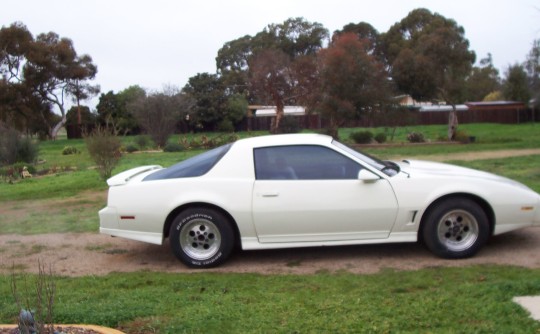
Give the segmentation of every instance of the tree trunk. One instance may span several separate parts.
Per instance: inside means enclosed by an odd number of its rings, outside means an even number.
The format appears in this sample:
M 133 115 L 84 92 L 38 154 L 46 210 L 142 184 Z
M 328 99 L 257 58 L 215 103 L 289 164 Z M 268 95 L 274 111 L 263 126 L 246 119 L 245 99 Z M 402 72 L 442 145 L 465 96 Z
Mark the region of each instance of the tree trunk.
M 283 118 L 284 114 L 284 106 L 282 102 L 278 102 L 277 104 L 276 102 L 276 115 L 275 120 L 271 125 L 270 133 L 275 134 L 279 133 L 281 119 Z
M 448 129 L 448 140 L 451 141 L 455 140 L 458 126 L 458 119 L 455 105 L 452 105 L 452 110 L 449 114 Z
M 65 125 L 67 120 L 65 116 L 63 116 L 61 120 L 50 130 L 50 134 L 51 139 L 55 140 L 57 139 L 57 135 L 61 128 Z

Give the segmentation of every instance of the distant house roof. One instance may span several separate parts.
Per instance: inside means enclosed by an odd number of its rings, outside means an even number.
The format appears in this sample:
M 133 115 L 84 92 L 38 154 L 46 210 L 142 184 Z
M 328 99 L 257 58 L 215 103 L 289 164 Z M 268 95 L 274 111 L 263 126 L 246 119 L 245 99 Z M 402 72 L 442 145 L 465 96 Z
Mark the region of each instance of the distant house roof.
M 524 103 L 523 102 L 509 101 L 484 101 L 480 102 L 467 102 L 466 105 L 473 109 L 519 109 L 524 108 L 526 107 Z
M 419 112 L 448 112 L 453 110 L 453 107 L 450 105 L 432 105 L 428 106 L 423 106 L 419 108 Z M 467 105 L 456 105 L 456 110 L 459 111 L 466 111 L 469 109 Z
M 249 106 L 249 109 L 252 110 L 254 117 L 271 117 L 276 115 L 276 106 Z M 284 106 L 284 116 L 301 116 L 306 114 L 304 107 L 300 106 Z

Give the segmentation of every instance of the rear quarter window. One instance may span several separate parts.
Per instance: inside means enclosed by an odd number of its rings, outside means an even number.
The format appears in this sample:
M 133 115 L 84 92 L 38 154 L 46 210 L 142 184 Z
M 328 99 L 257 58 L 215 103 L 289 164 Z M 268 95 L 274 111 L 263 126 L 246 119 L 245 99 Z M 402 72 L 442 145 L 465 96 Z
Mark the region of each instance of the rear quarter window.
M 142 181 L 160 180 L 164 179 L 183 178 L 202 176 L 210 171 L 228 151 L 233 143 L 221 146 L 188 159 L 167 168 L 160 170 L 145 177 Z

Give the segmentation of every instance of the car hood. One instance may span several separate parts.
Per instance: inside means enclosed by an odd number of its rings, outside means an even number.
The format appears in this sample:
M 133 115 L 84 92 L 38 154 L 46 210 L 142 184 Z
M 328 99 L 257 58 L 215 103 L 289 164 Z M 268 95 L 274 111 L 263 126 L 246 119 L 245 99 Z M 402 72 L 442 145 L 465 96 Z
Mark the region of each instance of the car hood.
M 433 177 L 456 178 L 470 178 L 487 180 L 509 184 L 530 190 L 531 189 L 520 183 L 510 179 L 490 173 L 469 168 L 452 165 L 443 163 L 417 160 L 404 160 L 398 163 L 401 169 L 401 171 L 413 178 L 420 177 Z

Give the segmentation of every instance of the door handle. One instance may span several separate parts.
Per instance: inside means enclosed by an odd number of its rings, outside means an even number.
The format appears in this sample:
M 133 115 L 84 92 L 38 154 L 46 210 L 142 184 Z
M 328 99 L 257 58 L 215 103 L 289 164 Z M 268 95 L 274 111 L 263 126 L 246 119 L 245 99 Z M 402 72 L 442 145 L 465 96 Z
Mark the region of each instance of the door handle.
M 268 198 L 273 197 L 278 197 L 279 195 L 279 193 L 277 192 L 269 192 L 267 193 L 262 193 L 262 197 Z

